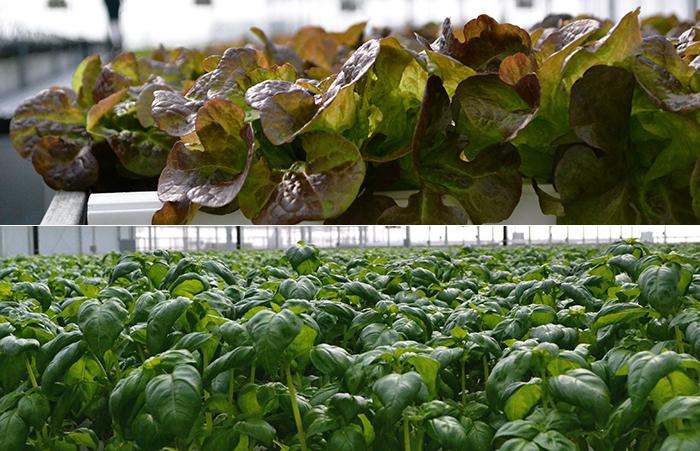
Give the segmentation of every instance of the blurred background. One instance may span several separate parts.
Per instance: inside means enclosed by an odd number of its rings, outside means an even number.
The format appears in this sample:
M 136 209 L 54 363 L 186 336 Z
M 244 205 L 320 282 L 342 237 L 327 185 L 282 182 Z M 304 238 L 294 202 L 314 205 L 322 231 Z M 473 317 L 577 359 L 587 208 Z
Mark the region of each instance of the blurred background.
M 301 240 L 323 248 L 399 247 L 423 246 L 440 247 L 471 245 L 494 246 L 545 245 L 555 244 L 564 245 L 602 245 L 622 239 L 634 238 L 645 243 L 700 243 L 700 229 L 692 226 L 438 226 L 304 226 L 270 227 L 263 226 L 189 227 L 76 226 L 72 227 L 19 226 L 15 227 L 0 227 L 0 257 L 17 255 L 98 254 L 113 251 L 143 251 L 161 249 L 192 251 L 205 250 L 265 249 L 284 249 Z
M 694 18 L 698 0 L 389 0 L 65 0 L 0 0 L 0 169 L 0 224 L 38 224 L 53 195 L 27 161 L 22 161 L 14 151 L 7 136 L 10 118 L 22 100 L 49 86 L 69 86 L 73 69 L 87 55 L 97 52 L 106 56 L 120 49 L 141 50 L 163 45 L 167 47 L 184 46 L 202 47 L 214 44 L 235 43 L 250 37 L 249 27 L 257 26 L 271 35 L 293 31 L 304 25 L 320 25 L 331 31 L 343 30 L 353 23 L 367 21 L 369 27 L 396 27 L 439 22 L 450 16 L 454 24 L 462 23 L 482 13 L 529 28 L 550 13 L 587 14 L 618 19 L 629 11 L 641 5 L 643 16 L 674 14 L 685 21 Z

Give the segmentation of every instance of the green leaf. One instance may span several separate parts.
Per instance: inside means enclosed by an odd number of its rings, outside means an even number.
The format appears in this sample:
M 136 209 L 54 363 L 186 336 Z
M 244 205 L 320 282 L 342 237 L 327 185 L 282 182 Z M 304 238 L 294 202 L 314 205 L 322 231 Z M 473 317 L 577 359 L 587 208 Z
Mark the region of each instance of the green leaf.
M 198 274 L 192 273 L 181 274 L 170 286 L 171 295 L 176 296 L 182 296 L 190 299 L 199 293 L 209 289 L 209 283 L 205 278 Z
M 531 421 L 523 420 L 516 420 L 514 421 L 506 422 L 497 430 L 494 436 L 494 439 L 498 439 L 510 437 L 514 437 L 529 441 L 533 439 L 539 432 L 537 425 Z
M 598 40 L 594 46 L 579 46 L 567 59 L 561 74 L 561 80 L 567 90 L 591 67 L 602 64 L 611 66 L 623 61 L 632 55 L 642 44 L 642 38 L 639 20 L 639 9 L 627 14 L 611 29 L 607 35 Z
M 359 336 L 359 340 L 365 349 L 374 349 L 380 346 L 387 345 L 391 345 L 400 340 L 400 334 L 396 331 L 383 324 L 370 324 L 363 328 Z
M 695 430 L 693 431 L 687 431 L 677 432 L 668 436 L 664 441 L 658 451 L 681 451 L 700 448 L 700 431 Z
M 183 336 L 175 343 L 174 348 L 177 349 L 183 349 L 188 350 L 193 352 L 201 348 L 208 342 L 213 338 L 212 334 L 205 332 L 193 332 Z
M 111 284 L 121 277 L 125 277 L 135 271 L 141 269 L 141 265 L 137 262 L 133 261 L 124 261 L 114 266 L 112 270 L 110 275 L 109 282 Z
M 106 351 L 112 347 L 124 328 L 125 322 L 128 316 L 128 312 L 118 300 L 109 300 L 102 302 L 95 300 L 91 300 L 82 304 L 78 312 L 78 323 L 87 343 L 94 352 L 99 356 L 103 356 Z
M 661 148 L 652 165 L 645 177 L 646 181 L 656 180 L 678 171 L 686 172 L 690 168 L 694 168 L 696 161 L 700 156 L 695 148 L 700 141 L 700 124 L 690 118 L 677 114 L 664 111 L 648 111 L 635 116 L 646 133 L 650 133 L 658 141 Z M 664 183 L 663 179 L 657 181 Z
M 625 69 L 609 66 L 593 66 L 572 86 L 571 95 L 569 121 L 572 129 L 580 139 L 590 146 L 611 153 L 620 153 L 628 146 L 630 117 L 635 80 L 632 74 Z
M 353 281 L 343 285 L 344 290 L 350 295 L 357 296 L 363 301 L 371 304 L 375 304 L 381 300 L 382 298 L 381 294 L 378 292 L 376 288 L 366 283 L 361 282 L 357 281 Z
M 287 249 L 286 256 L 294 270 L 303 275 L 312 273 L 316 271 L 320 265 L 320 262 L 317 249 L 311 246 L 305 245 L 302 242 Z
M 261 419 L 250 418 L 236 423 L 233 427 L 235 431 L 253 438 L 257 441 L 269 446 L 271 446 L 276 435 L 276 431 L 274 427 L 267 422 Z
M 132 421 L 136 416 L 145 403 L 144 395 L 146 387 L 149 382 L 154 376 L 154 371 L 137 368 L 126 376 L 119 380 L 109 396 L 109 412 L 114 421 L 117 431 L 130 437 L 127 431 L 132 425 Z
M 529 121 L 531 117 L 531 107 L 517 92 L 514 88 L 502 82 L 498 75 L 478 75 L 468 78 L 460 83 L 455 92 L 452 105 L 452 110 L 457 132 L 463 135 L 470 141 L 464 152 L 469 161 L 476 157 L 482 149 L 505 142 Z
M 629 175 L 617 167 L 616 155 L 599 158 L 591 147 L 580 145 L 574 145 L 565 150 L 554 171 L 554 183 L 559 191 L 565 214 L 560 222 L 568 224 L 605 224 L 636 223 L 638 214 L 633 205 L 634 195 L 630 182 L 625 178 Z
M 49 288 L 45 283 L 37 282 L 20 282 L 13 286 L 13 292 L 23 294 L 38 301 L 44 311 L 46 311 L 54 303 L 54 298 Z
M 529 333 L 531 338 L 535 338 L 542 342 L 548 342 L 557 344 L 560 348 L 569 349 L 573 349 L 578 343 L 578 330 L 570 327 L 566 327 L 559 324 L 544 324 L 531 329 Z
M 242 212 L 256 224 L 294 224 L 304 221 L 316 221 L 338 217 L 349 208 L 358 195 L 365 176 L 366 167 L 359 150 L 355 144 L 340 135 L 324 132 L 305 133 L 300 138 L 305 157 L 305 161 L 297 161 L 285 170 L 272 170 L 264 158 L 254 163 L 239 196 L 239 202 Z
M 368 400 L 360 396 L 354 396 L 347 393 L 337 393 L 329 398 L 329 404 L 347 421 L 351 421 L 360 413 L 367 410 L 370 405 Z
M 292 356 L 292 358 L 298 358 L 302 361 L 306 361 L 320 331 L 317 325 L 309 318 L 304 318 L 304 324 L 301 330 L 290 344 L 288 349 Z
M 283 363 L 280 358 L 285 350 L 290 346 L 302 329 L 303 325 L 302 320 L 289 310 L 283 310 L 278 313 L 275 313 L 269 310 L 262 310 L 255 314 L 247 323 L 247 328 L 251 335 L 257 361 L 266 368 L 270 370 L 277 368 Z
M 376 417 L 380 424 L 389 427 L 400 419 L 402 413 L 405 407 L 416 401 L 421 401 L 427 399 L 427 388 L 420 375 L 415 372 L 409 372 L 404 374 L 389 374 L 376 381 L 373 385 L 373 391 L 381 401 L 382 405 L 381 409 L 377 411 Z
M 188 365 L 180 365 L 175 367 L 172 373 L 158 376 L 149 381 L 146 387 L 146 407 L 156 420 L 162 432 L 167 435 L 179 438 L 183 438 L 189 435 L 190 431 L 196 422 L 202 405 L 202 385 L 200 376 L 196 369 Z
M 36 358 L 36 362 L 37 370 L 41 373 L 58 352 L 67 346 L 78 341 L 82 340 L 83 336 L 82 332 L 77 329 L 66 332 L 62 332 L 49 341 L 43 344 L 40 349 Z
M 608 389 L 604 381 L 599 378 L 596 374 L 588 370 L 581 368 L 571 370 L 564 374 L 549 379 L 548 384 L 553 396 L 558 399 L 574 405 L 585 410 L 590 410 L 594 413 L 596 420 L 602 422 L 606 421 L 609 414 L 612 408 Z
M 341 451 L 360 451 L 368 449 L 364 438 L 362 430 L 357 424 L 348 424 L 339 429 L 335 430 L 332 434 L 328 444 L 328 449 L 331 449 Z
M 648 310 L 636 303 L 627 303 L 611 302 L 604 305 L 596 314 L 594 322 L 591 328 L 594 331 L 606 326 L 636 321 L 649 313 Z
M 165 349 L 168 334 L 172 332 L 172 328 L 176 321 L 185 311 L 192 301 L 185 297 L 179 297 L 175 299 L 159 303 L 153 308 L 148 317 L 147 326 L 147 339 L 148 347 L 154 354 Z
M 312 280 L 306 277 L 302 277 L 297 280 L 288 279 L 283 281 L 280 285 L 278 292 L 285 299 L 298 299 L 313 300 L 319 288 L 315 286 Z
M 458 420 L 450 416 L 441 416 L 427 421 L 427 432 L 430 437 L 446 449 L 453 450 L 468 449 L 468 444 L 467 437 L 463 427 Z
M 236 348 L 233 350 L 226 353 L 209 364 L 205 369 L 203 373 L 203 380 L 205 385 L 209 385 L 214 378 L 219 374 L 230 369 L 245 368 L 252 366 L 255 357 L 254 348 L 251 346 L 242 346 Z
M 29 427 L 21 417 L 16 410 L 11 410 L 0 415 L 0 448 L 8 450 L 19 450 L 24 448 L 29 432 Z
M 41 379 L 41 386 L 43 391 L 50 396 L 56 395 L 59 391 L 58 383 L 63 379 L 69 368 L 81 358 L 84 354 L 86 345 L 84 341 L 77 341 L 65 347 L 54 356 L 49 363 L 43 373 Z
M 438 377 L 441 367 L 440 363 L 436 360 L 430 357 L 419 355 L 408 357 L 408 363 L 410 363 L 421 376 L 428 389 L 431 397 L 437 397 L 437 383 Z
M 555 430 L 550 430 L 545 432 L 541 432 L 533 438 L 533 443 L 537 444 L 541 449 L 548 450 L 554 449 L 566 451 L 576 451 L 579 449 L 577 445 L 560 432 Z
M 145 322 L 153 309 L 158 304 L 166 301 L 166 294 L 162 291 L 144 292 L 135 302 L 131 314 L 135 322 Z
M 84 447 L 90 449 L 97 449 L 98 447 L 99 440 L 96 434 L 93 430 L 85 428 L 80 428 L 73 431 L 67 433 L 65 437 L 67 441 L 71 443 L 80 447 Z
M 33 351 L 37 351 L 39 348 L 39 341 L 32 339 L 18 338 L 13 335 L 8 335 L 0 340 L 0 355 L 4 355 L 15 358 L 19 357 L 21 354 Z
M 640 86 L 656 105 L 668 111 L 676 113 L 690 113 L 700 109 L 700 95 L 693 89 L 692 82 L 695 75 L 694 69 L 685 62 L 677 52 L 673 42 L 661 36 L 644 38 L 641 48 L 635 58 L 632 67 Z
M 172 371 L 174 367 L 184 364 L 190 365 L 194 365 L 198 364 L 191 351 L 180 349 L 171 349 L 147 359 L 142 366 L 143 369 L 153 369 L 157 368 L 168 372 Z
M 534 364 L 532 353 L 528 351 L 512 351 L 509 355 L 499 360 L 491 371 L 488 379 L 486 383 L 486 392 L 488 400 L 494 406 L 500 409 L 504 407 L 506 401 L 505 394 L 506 389 L 513 383 L 522 380 Z
M 215 428 L 209 437 L 206 438 L 201 449 L 204 451 L 227 451 L 232 450 L 237 451 L 236 447 L 238 443 L 249 439 L 246 437 L 242 437 L 236 432 L 229 428 Z M 244 450 L 248 450 L 248 444 L 246 444 Z
M 249 334 L 246 327 L 234 321 L 226 321 L 220 328 L 221 337 L 223 338 L 225 342 L 231 346 L 237 347 L 250 342 Z
M 426 56 L 422 59 L 430 75 L 439 77 L 442 81 L 447 94 L 452 97 L 459 83 L 468 78 L 477 74 L 475 70 L 461 63 L 452 57 L 426 49 L 425 54 L 421 53 L 418 57 Z
M 494 435 L 494 431 L 491 426 L 483 421 L 475 421 L 471 422 L 471 425 L 467 425 L 465 421 L 461 421 L 465 427 L 469 449 L 473 449 L 475 451 L 487 451 L 491 449 Z
M 147 267 L 146 273 L 149 279 L 154 287 L 160 287 L 161 284 L 168 271 L 168 267 L 164 263 L 160 262 L 155 262 Z
M 352 357 L 344 348 L 323 343 L 316 346 L 311 350 L 310 357 L 311 362 L 316 369 L 322 373 L 328 375 L 339 376 L 343 374 L 352 363 Z
M 164 89 L 170 89 L 161 79 L 155 78 L 135 89 L 123 86 L 99 101 L 89 110 L 86 121 L 87 130 L 91 135 L 105 140 L 122 165 L 131 173 L 144 177 L 153 177 L 159 175 L 165 166 L 167 158 L 175 140 L 162 131 L 151 126 L 151 118 L 148 112 L 153 92 Z
M 42 394 L 38 392 L 35 392 L 23 397 L 19 402 L 17 408 L 17 413 L 28 425 L 34 427 L 37 431 L 44 425 L 51 412 L 51 408 L 48 399 Z
M 640 275 L 638 280 L 640 291 L 640 301 L 647 303 L 662 314 L 667 315 L 677 310 L 681 302 L 681 297 L 685 288 L 682 283 L 681 266 L 674 262 L 669 262 L 659 266 L 651 266 L 644 269 Z
M 72 78 L 72 88 L 77 94 L 77 100 L 79 105 L 84 109 L 91 107 L 94 103 L 93 92 L 96 82 L 102 68 L 101 60 L 99 54 L 94 54 L 85 58 L 77 67 Z
M 147 449 L 158 449 L 163 447 L 168 438 L 163 433 L 159 424 L 151 414 L 143 412 L 134 419 L 133 425 L 135 442 L 141 447 Z
M 692 423 L 700 422 L 700 396 L 678 396 L 666 402 L 657 413 L 656 418 L 656 423 L 658 424 L 677 419 L 689 420 Z
M 677 370 L 670 373 L 666 376 L 660 379 L 654 387 L 649 396 L 655 408 L 660 409 L 666 402 L 679 396 L 693 395 L 698 393 L 698 383 L 692 378 L 682 371 Z
M 638 408 L 642 407 L 648 401 L 648 397 L 656 385 L 662 378 L 681 367 L 682 359 L 680 355 L 671 351 L 665 351 L 659 354 L 655 354 L 648 351 L 644 351 L 636 354 L 630 358 L 627 382 L 628 391 L 633 407 Z
M 519 438 L 510 439 L 503 443 L 499 449 L 501 451 L 541 451 L 541 449 L 534 443 L 525 439 Z
M 123 287 L 112 286 L 108 286 L 101 289 L 98 293 L 97 298 L 102 301 L 107 300 L 114 298 L 118 299 L 125 305 L 131 305 L 133 302 L 133 296 L 130 291 Z
M 507 400 L 504 407 L 504 412 L 509 421 L 523 419 L 539 402 L 543 393 L 541 379 L 536 378 L 526 383 L 514 384 L 514 390 Z

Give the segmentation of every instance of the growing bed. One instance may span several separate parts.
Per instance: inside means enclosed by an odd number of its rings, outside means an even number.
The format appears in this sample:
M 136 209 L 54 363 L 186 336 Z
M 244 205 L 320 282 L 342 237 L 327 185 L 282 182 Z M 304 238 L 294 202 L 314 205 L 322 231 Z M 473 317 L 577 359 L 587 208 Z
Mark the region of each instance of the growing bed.
M 96 256 L 20 257 L 0 260 L 0 449 L 129 450 L 183 449 L 222 450 L 380 450 L 427 451 L 470 450 L 696 450 L 700 441 L 700 246 L 647 247 L 630 240 L 605 247 L 553 247 L 321 250 L 301 244 L 282 252 L 183 253 L 162 251 Z

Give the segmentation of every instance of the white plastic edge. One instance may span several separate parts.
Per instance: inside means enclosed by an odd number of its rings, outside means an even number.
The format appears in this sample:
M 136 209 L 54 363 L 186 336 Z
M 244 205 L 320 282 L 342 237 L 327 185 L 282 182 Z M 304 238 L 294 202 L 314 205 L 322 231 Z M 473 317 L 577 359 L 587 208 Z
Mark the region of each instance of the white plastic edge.
M 150 225 L 153 214 L 162 206 L 155 191 L 143 192 L 105 193 L 90 195 L 87 204 L 87 224 L 92 225 Z M 520 202 L 509 219 L 500 224 L 507 225 L 556 225 L 556 217 L 542 214 L 537 196 L 533 188 L 529 185 L 523 185 L 523 190 Z M 215 215 L 199 212 L 195 216 L 192 225 L 253 225 L 239 210 L 226 215 Z M 409 196 L 417 191 L 390 191 L 379 193 L 393 198 L 399 206 L 406 207 Z M 445 196 L 443 202 L 448 206 L 457 206 L 457 201 L 449 196 Z M 322 225 L 323 221 L 306 221 L 300 225 Z M 542 189 L 547 192 L 552 192 L 552 186 L 544 185 Z

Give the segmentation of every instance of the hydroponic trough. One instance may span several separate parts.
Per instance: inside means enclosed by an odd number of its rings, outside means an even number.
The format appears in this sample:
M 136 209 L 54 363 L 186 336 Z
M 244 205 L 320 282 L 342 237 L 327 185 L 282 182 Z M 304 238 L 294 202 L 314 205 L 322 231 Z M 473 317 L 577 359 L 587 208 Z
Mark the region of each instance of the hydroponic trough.
M 102 193 L 88 195 L 84 193 L 57 193 L 41 224 L 53 225 L 83 224 L 96 225 L 126 225 L 151 224 L 152 215 L 162 206 L 155 191 L 145 192 Z M 536 194 L 530 185 L 524 185 L 520 202 L 509 219 L 501 224 L 508 225 L 527 224 L 556 225 L 556 217 L 542 214 Z M 253 224 L 239 210 L 226 215 L 215 215 L 199 212 L 195 216 L 191 224 L 208 225 L 248 225 Z M 401 208 L 407 205 L 408 197 L 416 191 L 393 191 L 380 193 L 392 197 Z M 446 196 L 443 201 L 449 206 L 458 205 L 453 198 Z M 320 225 L 322 221 L 309 221 L 301 224 Z M 544 189 L 550 191 L 551 187 L 545 185 Z M 87 195 L 87 203 L 81 202 Z

